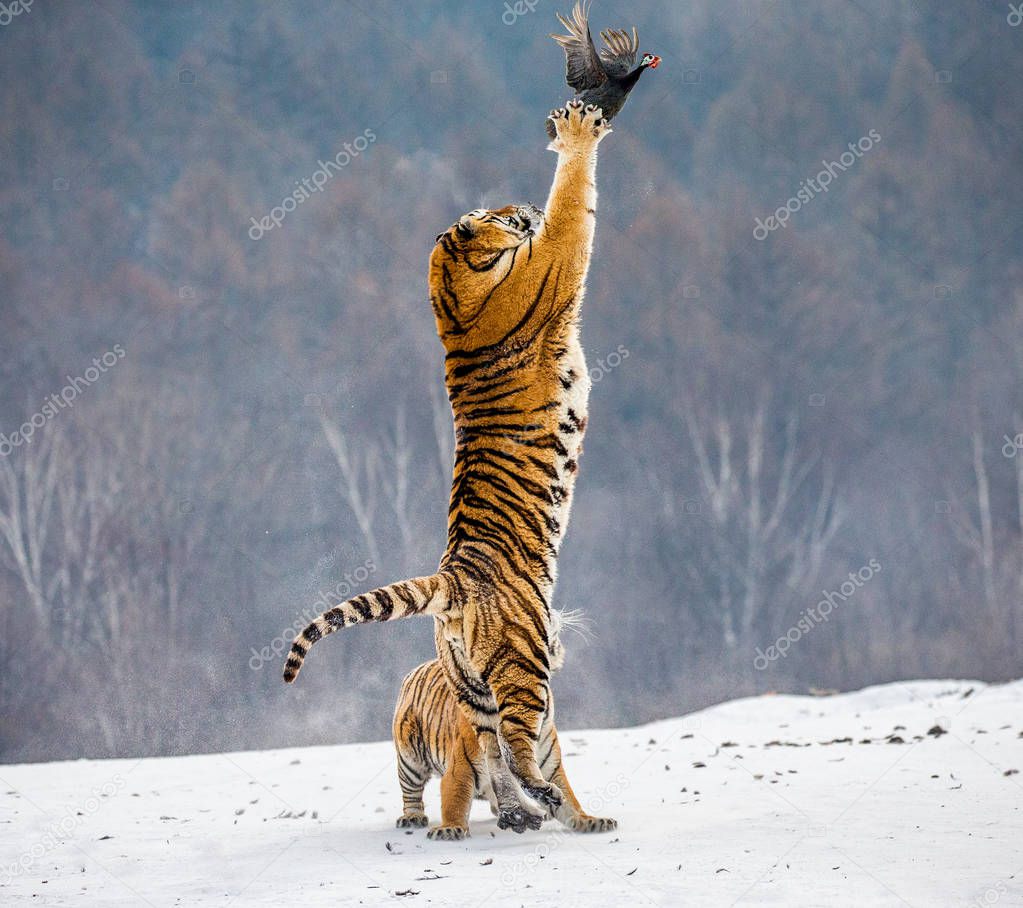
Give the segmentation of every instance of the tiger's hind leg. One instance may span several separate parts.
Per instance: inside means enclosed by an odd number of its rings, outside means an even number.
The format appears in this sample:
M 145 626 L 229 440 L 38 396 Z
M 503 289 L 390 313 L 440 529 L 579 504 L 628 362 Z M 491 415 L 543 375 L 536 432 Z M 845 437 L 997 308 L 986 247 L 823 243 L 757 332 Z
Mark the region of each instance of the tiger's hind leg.
M 488 774 L 493 798 L 491 806 L 498 819 L 498 829 L 510 829 L 517 833 L 522 833 L 529 829 L 539 829 L 545 817 L 543 813 L 538 813 L 523 801 L 518 787 L 501 753 L 496 732 L 488 729 L 479 729 L 478 734 L 479 744 L 485 755 Z
M 552 715 L 549 711 L 544 721 L 539 744 L 540 768 L 544 778 L 555 783 L 564 796 L 562 805 L 549 814 L 574 831 L 585 833 L 610 831 L 617 828 L 617 821 L 611 818 L 598 817 L 587 814 L 576 797 L 565 773 L 560 745 Z
M 557 786 L 544 778 L 537 763 L 536 754 L 541 726 L 548 707 L 550 692 L 546 679 L 537 677 L 534 684 L 523 683 L 522 663 L 515 663 L 509 672 L 494 671 L 489 680 L 497 703 L 502 749 L 509 768 L 526 795 L 553 813 L 562 805 L 562 795 Z

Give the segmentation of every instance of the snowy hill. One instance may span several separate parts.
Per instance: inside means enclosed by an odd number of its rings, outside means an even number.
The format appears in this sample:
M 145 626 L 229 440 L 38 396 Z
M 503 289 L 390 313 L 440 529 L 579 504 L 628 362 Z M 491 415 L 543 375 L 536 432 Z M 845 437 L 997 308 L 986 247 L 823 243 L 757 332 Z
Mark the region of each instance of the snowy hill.
M 422 829 L 410 834 L 393 828 L 401 803 L 389 743 L 170 758 L 0 766 L 0 905 L 132 906 L 414 904 L 451 905 L 993 905 L 1023 905 L 1023 773 L 1023 681 L 996 687 L 979 683 L 927 681 L 890 684 L 836 697 L 764 696 L 727 703 L 693 715 L 629 729 L 564 733 L 568 775 L 587 808 L 619 819 L 617 832 L 590 836 L 571 835 L 553 823 L 521 836 L 499 831 L 483 803 L 474 808 L 472 838 L 456 843 L 428 841 Z M 426 804 L 432 820 L 439 816 L 439 785 L 431 781 Z

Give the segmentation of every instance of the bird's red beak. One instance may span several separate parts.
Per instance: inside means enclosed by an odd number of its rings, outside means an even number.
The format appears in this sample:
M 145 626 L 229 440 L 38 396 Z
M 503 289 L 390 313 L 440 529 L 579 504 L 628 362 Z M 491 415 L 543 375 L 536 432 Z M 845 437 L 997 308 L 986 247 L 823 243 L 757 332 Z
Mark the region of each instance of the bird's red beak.
M 660 65 L 661 59 L 659 56 L 655 56 L 651 63 L 650 63 L 648 68 L 655 69 Z

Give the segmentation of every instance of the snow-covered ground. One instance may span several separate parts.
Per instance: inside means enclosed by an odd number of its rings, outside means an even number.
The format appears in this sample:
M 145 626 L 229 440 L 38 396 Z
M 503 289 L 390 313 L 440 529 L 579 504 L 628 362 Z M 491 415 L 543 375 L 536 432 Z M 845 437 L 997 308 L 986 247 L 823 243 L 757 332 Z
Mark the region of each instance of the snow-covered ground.
M 470 840 L 438 843 L 393 827 L 401 805 L 390 743 L 141 760 L 85 761 L 0 767 L 0 905 L 195 906 L 407 904 L 460 905 L 915 905 L 1023 905 L 1023 681 L 1007 685 L 929 681 L 891 684 L 833 697 L 764 696 L 727 703 L 693 715 L 636 728 L 563 733 L 568 774 L 585 806 L 620 820 L 617 832 L 587 836 L 565 833 L 554 822 L 523 836 L 497 830 L 485 804 L 475 807 Z M 438 817 L 439 786 L 431 782 L 426 803 L 432 819 Z

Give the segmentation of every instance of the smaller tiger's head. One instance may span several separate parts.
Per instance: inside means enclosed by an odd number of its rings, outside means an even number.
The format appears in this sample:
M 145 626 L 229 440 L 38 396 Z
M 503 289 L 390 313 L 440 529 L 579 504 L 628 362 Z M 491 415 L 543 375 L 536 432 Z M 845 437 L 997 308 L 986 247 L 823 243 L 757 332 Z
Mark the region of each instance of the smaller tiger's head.
M 464 215 L 445 232 L 437 236 L 436 243 L 448 242 L 460 253 L 471 261 L 475 257 L 489 258 L 498 253 L 515 248 L 531 240 L 542 226 L 544 216 L 542 211 L 532 204 L 517 206 L 508 206 L 498 209 L 476 209 Z
M 564 665 L 565 657 L 565 650 L 562 638 L 563 629 L 570 628 L 586 638 L 588 629 L 582 610 L 576 609 L 551 609 L 550 616 L 549 649 L 552 672 L 560 671 Z

